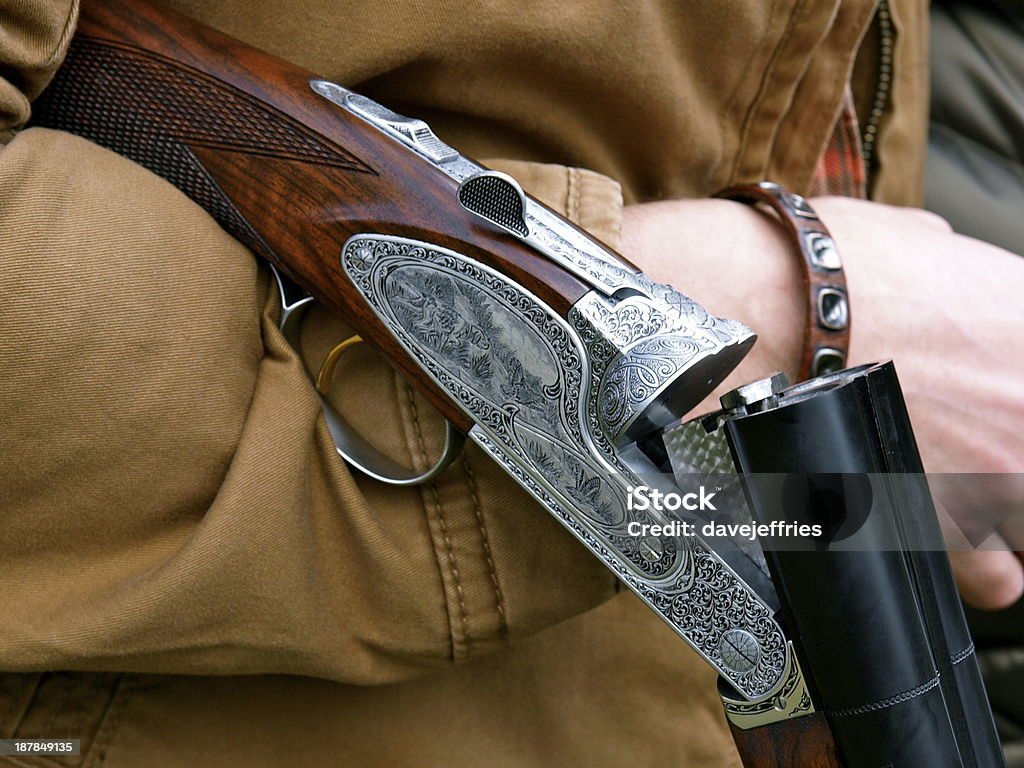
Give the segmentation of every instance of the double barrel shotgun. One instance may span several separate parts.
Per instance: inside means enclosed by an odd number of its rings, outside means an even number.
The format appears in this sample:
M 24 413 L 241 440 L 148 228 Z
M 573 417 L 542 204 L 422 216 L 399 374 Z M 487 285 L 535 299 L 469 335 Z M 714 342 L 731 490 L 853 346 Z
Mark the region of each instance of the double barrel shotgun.
M 134 160 L 173 183 L 273 268 L 282 288 L 283 328 L 292 332 L 302 309 L 313 299 L 338 313 L 428 397 L 449 422 L 443 456 L 432 469 L 418 474 L 389 461 L 353 430 L 325 400 L 325 415 L 341 456 L 383 482 L 429 481 L 471 439 L 524 487 L 719 673 L 720 691 L 737 747 L 747 768 L 988 768 L 1005 765 L 894 369 L 890 363 L 840 371 L 791 386 L 778 376 L 734 390 L 717 413 L 680 425 L 680 418 L 727 376 L 756 339 L 750 328 L 714 316 L 670 286 L 656 284 L 615 253 L 524 193 L 513 178 L 488 170 L 441 141 L 427 125 L 144 0 L 87 2 L 66 62 L 34 109 L 34 124 L 71 131 Z M 767 525 L 811 524 L 821 533 L 800 545 L 761 547 L 705 527 L 708 513 L 633 503 L 636 487 L 677 494 L 690 477 L 735 477 L 715 491 L 739 519 Z M 797 217 L 805 210 L 801 197 L 775 189 Z M 637 535 L 635 531 L 670 530 L 673 521 L 691 525 L 679 535 Z

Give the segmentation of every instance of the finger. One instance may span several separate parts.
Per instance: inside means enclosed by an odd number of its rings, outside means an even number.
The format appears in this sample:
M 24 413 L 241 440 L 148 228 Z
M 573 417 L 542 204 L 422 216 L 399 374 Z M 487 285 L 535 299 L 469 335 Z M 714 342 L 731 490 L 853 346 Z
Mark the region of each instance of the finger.
M 928 480 L 947 544 L 952 548 L 979 548 L 995 534 L 1003 538 L 987 548 L 1024 549 L 1024 476 L 1010 473 L 945 473 L 929 475 Z M 960 542 L 962 536 L 971 546 L 963 546 Z
M 977 608 L 984 610 L 997 610 L 1009 607 L 1024 595 L 1024 566 L 1014 553 L 1006 550 L 993 551 L 953 551 L 948 554 L 964 601 Z
M 1010 549 L 1015 551 L 1019 558 L 1024 552 L 1024 510 L 1018 507 L 999 527 L 999 533 Z

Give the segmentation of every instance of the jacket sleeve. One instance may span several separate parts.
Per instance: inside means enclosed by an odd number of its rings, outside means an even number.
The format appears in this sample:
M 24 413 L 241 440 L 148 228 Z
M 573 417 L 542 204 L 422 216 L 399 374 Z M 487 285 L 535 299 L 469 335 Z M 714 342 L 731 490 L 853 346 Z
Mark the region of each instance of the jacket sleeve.
M 0 613 L 0 670 L 80 669 L 206 674 L 291 673 L 362 684 L 385 683 L 478 655 L 593 607 L 614 594 L 614 579 L 495 465 L 472 448 L 438 481 L 417 489 L 390 488 L 352 475 L 336 456 L 299 358 L 276 331 L 277 301 L 255 259 L 180 192 L 139 166 L 74 136 L 35 127 L 17 134 L 0 152 L 0 414 Z M 338 372 L 332 394 L 348 417 L 396 460 L 422 464 L 440 448 L 442 425 L 431 407 L 370 350 L 357 349 Z M 22 2 L 3 18 L 3 67 L 2 115 L 8 132 L 25 121 L 29 102 L 61 56 L 74 8 Z M 527 188 L 613 241 L 622 201 L 616 183 L 583 170 L 513 163 Z M 303 350 L 312 365 L 347 332 L 339 321 L 314 312 L 303 329 Z
M 29 114 L 29 102 L 42 91 L 62 60 L 77 18 L 78 0 L 55 0 L 51 2 L 40 2 L 36 0 L 0 0 L 0 145 L 7 143 L 13 136 L 15 131 L 27 121 Z

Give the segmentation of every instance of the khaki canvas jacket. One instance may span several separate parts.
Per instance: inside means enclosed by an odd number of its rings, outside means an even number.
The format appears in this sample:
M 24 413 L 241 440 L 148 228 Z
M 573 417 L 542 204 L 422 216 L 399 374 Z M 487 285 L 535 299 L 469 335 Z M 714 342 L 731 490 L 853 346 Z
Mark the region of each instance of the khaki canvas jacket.
M 353 474 L 337 459 L 300 361 L 276 330 L 277 301 L 255 259 L 188 199 L 146 170 L 74 136 L 24 126 L 34 99 L 59 65 L 76 23 L 75 0 L 0 0 L 0 247 L 0 736 L 80 738 L 81 758 L 3 758 L 11 765 L 200 766 L 738 765 L 714 692 L 714 675 L 496 467 L 473 447 L 439 480 L 416 489 L 390 488 Z M 614 246 L 624 203 L 707 195 L 731 182 L 771 178 L 806 191 L 850 83 L 858 105 L 869 104 L 878 79 L 871 3 L 858 0 L 490 2 L 486 0 L 290 0 L 172 0 L 170 6 L 430 123 L 439 135 L 466 153 L 515 174 L 526 189 Z M 926 38 L 922 3 L 890 1 L 898 34 L 892 96 L 881 123 L 871 194 L 889 203 L 918 203 L 926 113 Z M 331 395 L 354 424 L 400 462 L 423 467 L 439 451 L 442 425 L 430 406 L 371 351 L 361 349 L 347 357 Z M 340 321 L 316 313 L 304 326 L 303 354 L 316 361 L 346 332 Z

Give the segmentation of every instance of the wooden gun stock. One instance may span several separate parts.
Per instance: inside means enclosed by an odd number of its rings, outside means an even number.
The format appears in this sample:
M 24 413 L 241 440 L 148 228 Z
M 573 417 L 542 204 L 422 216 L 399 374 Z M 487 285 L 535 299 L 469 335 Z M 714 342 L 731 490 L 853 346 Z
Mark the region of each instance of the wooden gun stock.
M 821 712 L 744 731 L 730 722 L 730 730 L 744 768 L 781 768 L 786 765 L 795 768 L 843 768 L 836 751 L 835 743 L 825 716 Z
M 309 87 L 312 74 L 168 10 L 147 2 L 84 3 L 77 34 L 58 77 L 35 106 L 33 124 L 66 129 L 120 153 L 167 179 L 207 210 L 227 231 L 342 317 L 386 354 L 398 369 L 458 428 L 467 431 L 472 422 L 421 370 L 380 324 L 339 268 L 338 255 L 351 234 L 376 231 L 430 242 L 463 253 L 506 273 L 562 314 L 588 290 L 578 279 L 526 246 L 480 225 L 457 202 L 457 183 L 362 120 L 322 98 Z

